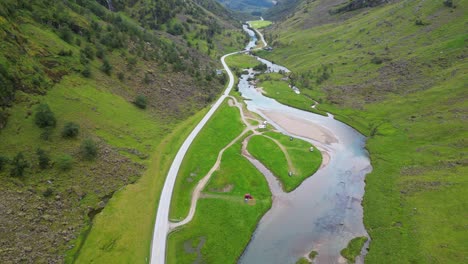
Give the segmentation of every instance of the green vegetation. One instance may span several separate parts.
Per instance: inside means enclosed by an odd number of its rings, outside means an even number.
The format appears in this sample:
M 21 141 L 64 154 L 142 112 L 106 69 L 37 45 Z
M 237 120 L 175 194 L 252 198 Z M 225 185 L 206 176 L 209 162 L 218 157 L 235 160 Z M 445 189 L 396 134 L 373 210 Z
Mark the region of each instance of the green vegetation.
M 315 173 L 321 165 L 322 159 L 321 153 L 316 148 L 311 153 L 310 149 L 313 145 L 305 141 L 298 139 L 291 140 L 288 136 L 273 132 L 267 132 L 263 135 L 253 136 L 250 140 L 248 146 L 248 151 L 257 159 L 261 162 L 280 180 L 285 191 L 290 192 L 296 188 L 307 178 Z M 292 175 L 288 174 L 292 171 Z
M 241 145 L 240 140 L 225 151 L 221 162 L 220 169 L 213 174 L 204 191 L 204 197 L 198 201 L 197 209 L 194 219 L 188 224 L 170 234 L 168 241 L 168 263 L 193 263 L 197 258 L 207 263 L 232 263 L 240 256 L 249 241 L 258 221 L 271 206 L 271 195 L 265 178 L 252 164 L 241 155 Z M 248 203 L 244 202 L 243 197 L 244 193 L 251 193 L 255 200 Z
M 62 131 L 62 137 L 67 138 L 75 138 L 78 136 L 79 132 L 79 125 L 73 122 L 67 122 L 64 127 Z
M 468 80 L 463 72 L 468 66 L 464 58 L 466 52 L 463 8 L 449 8 L 440 1 L 428 1 L 422 2 L 405 0 L 372 8 L 334 15 L 323 11 L 326 6 L 323 1 L 303 2 L 292 16 L 265 34 L 274 47 L 274 52 L 261 51 L 260 55 L 288 67 L 297 76 L 304 76 L 304 81 L 309 79 L 309 86 L 297 85 L 301 91 L 301 96 L 307 96 L 321 103 L 318 110 L 331 112 L 338 119 L 347 123 L 369 137 L 366 147 L 370 154 L 373 170 L 366 178 L 366 190 L 363 202 L 365 225 L 372 239 L 365 263 L 381 263 L 383 259 L 390 263 L 428 262 L 462 263 L 468 254 L 465 241 L 468 234 L 461 226 L 466 225 L 467 221 L 463 215 L 454 213 L 468 210 L 465 202 L 459 198 L 468 196 L 467 179 L 459 176 L 468 174 L 463 154 L 466 149 L 466 126 L 460 118 L 465 114 L 468 102 L 464 88 Z M 316 81 L 323 64 L 328 66 L 329 78 L 320 83 Z M 424 25 L 414 25 L 417 17 L 424 21 Z M 456 1 L 457 6 L 466 6 L 468 1 Z
M 308 264 L 312 263 L 306 258 L 304 257 L 301 258 L 296 261 L 296 264 Z
M 255 21 L 249 21 L 249 23 L 252 28 L 259 29 L 267 27 L 273 23 L 271 21 L 263 20 L 257 20 Z
M 342 250 L 341 251 L 341 255 L 346 258 L 349 262 L 354 263 L 355 263 L 355 258 L 360 255 L 362 248 L 369 238 L 365 237 L 355 237 L 357 238 L 353 238 L 348 244 L 347 247 Z
M 29 163 L 26 160 L 22 152 L 19 152 L 13 159 L 11 163 L 12 167 L 11 171 L 10 172 L 10 176 L 15 177 L 23 177 L 24 175 L 24 170 L 29 167 Z
M 63 171 L 67 171 L 71 169 L 73 166 L 74 161 L 73 157 L 67 154 L 64 154 L 58 157 L 56 162 L 59 169 Z
M 47 104 L 41 104 L 37 107 L 35 117 L 35 123 L 38 127 L 42 128 L 51 127 L 55 127 L 56 123 L 56 119 L 53 112 L 52 112 Z
M 310 260 L 312 260 L 313 261 L 318 254 L 318 252 L 316 251 L 311 251 L 308 256 Z
M 86 138 L 82 143 L 80 147 L 81 154 L 84 158 L 88 160 L 91 160 L 95 159 L 98 153 L 98 149 L 96 143 L 96 142 L 89 138 Z
M 142 109 L 146 109 L 147 105 L 147 100 L 146 96 L 142 95 L 138 95 L 135 99 L 134 104 L 138 107 Z
M 38 162 L 40 169 L 45 169 L 49 167 L 50 165 L 50 158 L 48 154 L 42 149 L 38 148 L 36 151 L 36 153 L 38 157 Z
M 214 164 L 218 155 L 219 151 L 240 134 L 244 127 L 240 119 L 239 110 L 234 107 L 230 107 L 227 103 L 223 103 L 208 122 L 205 127 L 194 140 L 187 153 L 181 165 L 174 189 L 170 215 L 171 219 L 179 219 L 183 218 L 187 215 L 190 204 L 192 192 L 197 183 L 209 170 Z

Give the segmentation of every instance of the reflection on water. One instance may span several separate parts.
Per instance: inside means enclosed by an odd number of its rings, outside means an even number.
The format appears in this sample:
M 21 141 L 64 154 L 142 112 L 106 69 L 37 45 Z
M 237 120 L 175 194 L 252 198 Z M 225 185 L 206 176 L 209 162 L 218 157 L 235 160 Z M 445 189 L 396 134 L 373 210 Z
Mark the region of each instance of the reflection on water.
M 330 141 L 312 137 L 300 137 L 311 142 L 324 151 L 328 152 L 331 157 L 328 165 L 321 169 L 314 175 L 303 182 L 297 189 L 290 193 L 281 193 L 275 192 L 272 207 L 261 220 L 248 246 L 238 262 L 242 264 L 282 263 L 281 264 L 295 263 L 297 259 L 314 250 L 319 253 L 316 259 L 316 263 L 346 263 L 339 253 L 353 237 L 368 235 L 363 225 L 363 215 L 361 202 L 364 191 L 364 177 L 371 169 L 369 158 L 364 146 L 365 138 L 360 134 L 350 127 L 330 117 L 326 117 L 286 106 L 264 96 L 248 82 L 248 78 L 253 76 L 253 71 L 249 73 L 241 77 L 239 83 L 239 90 L 246 99 L 248 110 L 258 113 L 273 124 L 276 128 L 284 133 L 299 137 L 300 132 L 306 132 L 295 130 L 295 126 L 300 127 L 299 122 L 310 122 L 332 133 L 336 140 Z M 272 120 L 280 116 L 294 116 L 294 121 L 290 121 L 290 127 L 281 127 Z M 287 69 L 278 65 L 270 64 L 270 69 L 274 71 L 286 71 Z

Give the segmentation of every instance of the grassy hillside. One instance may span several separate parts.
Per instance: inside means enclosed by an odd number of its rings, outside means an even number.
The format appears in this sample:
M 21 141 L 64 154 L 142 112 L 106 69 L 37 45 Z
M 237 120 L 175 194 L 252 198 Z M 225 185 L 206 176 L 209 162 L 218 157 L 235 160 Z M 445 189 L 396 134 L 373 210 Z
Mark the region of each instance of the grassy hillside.
M 467 196 L 468 175 L 466 158 L 467 116 L 467 52 L 466 9 L 468 0 L 453 1 L 452 7 L 442 1 L 394 1 L 374 7 L 362 7 L 339 10 L 343 1 L 302 1 L 286 20 L 275 24 L 265 35 L 274 48 L 273 52 L 262 51 L 260 55 L 286 66 L 294 72 L 289 77 L 301 89 L 301 95 L 312 98 L 320 103 L 318 109 L 332 112 L 339 119 L 353 126 L 369 137 L 367 144 L 374 170 L 366 177 L 366 191 L 364 199 L 364 221 L 371 238 L 367 263 L 439 263 L 461 263 L 467 259 L 466 238 L 468 237 L 466 212 L 468 208 L 463 198 Z
M 235 23 L 218 3 L 210 1 L 136 1 L 114 0 L 109 7 L 106 1 L 79 0 L 75 1 L 23 1 L 5 0 L 0 3 L 0 140 L 0 215 L 0 263 L 34 262 L 101 261 L 144 262 L 148 252 L 156 203 L 171 156 L 201 115 L 188 119 L 215 99 L 224 87 L 225 76 L 216 76 L 215 69 L 219 67 L 218 55 L 241 47 L 245 39 Z M 136 227 L 128 227 L 136 218 L 140 224 Z

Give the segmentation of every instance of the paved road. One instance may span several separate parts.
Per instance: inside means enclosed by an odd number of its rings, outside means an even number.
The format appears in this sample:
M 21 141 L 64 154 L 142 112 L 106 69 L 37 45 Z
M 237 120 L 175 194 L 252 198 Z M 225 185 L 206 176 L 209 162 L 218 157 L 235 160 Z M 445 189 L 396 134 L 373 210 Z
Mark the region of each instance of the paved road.
M 178 172 L 184 157 L 189 147 L 195 138 L 213 114 L 229 94 L 233 87 L 234 83 L 234 78 L 233 74 L 230 70 L 225 61 L 225 57 L 239 53 L 239 51 L 225 55 L 220 59 L 229 77 L 229 82 L 227 87 L 223 94 L 215 103 L 186 139 L 180 148 L 175 157 L 167 175 L 158 206 L 151 248 L 151 264 L 161 264 L 165 263 L 166 239 L 169 229 L 169 211 L 172 194 Z

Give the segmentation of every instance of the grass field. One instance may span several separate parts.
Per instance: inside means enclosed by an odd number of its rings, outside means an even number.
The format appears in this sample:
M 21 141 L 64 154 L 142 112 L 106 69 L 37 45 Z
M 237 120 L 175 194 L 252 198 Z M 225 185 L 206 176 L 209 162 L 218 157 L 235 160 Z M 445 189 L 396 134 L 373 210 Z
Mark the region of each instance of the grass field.
M 271 25 L 272 23 L 271 21 L 263 20 L 258 20 L 254 21 L 250 21 L 248 22 L 252 28 L 259 29 L 267 27 Z
M 223 103 L 196 138 L 190 147 L 183 161 L 179 171 L 174 190 L 171 204 L 170 219 L 182 219 L 187 215 L 190 204 L 192 192 L 199 180 L 206 175 L 209 170 L 214 164 L 218 155 L 219 151 L 241 133 L 244 127 L 240 119 L 240 114 L 238 109 L 234 107 L 230 107 L 227 103 Z
M 320 151 L 316 150 L 310 152 L 310 147 L 314 147 L 309 143 L 299 139 L 290 140 L 288 136 L 273 132 L 266 132 L 264 136 L 253 136 L 250 140 L 248 146 L 248 151 L 257 159 L 261 162 L 280 180 L 285 191 L 290 192 L 296 188 L 307 178 L 315 173 L 320 166 L 322 161 L 322 157 Z M 290 167 L 284 152 L 280 148 L 271 138 L 278 141 L 285 149 L 290 159 L 292 168 Z M 293 176 L 288 175 L 289 171 L 294 172 Z
M 461 197 L 467 197 L 468 175 L 465 159 L 467 130 L 465 119 L 467 106 L 466 86 L 468 82 L 465 44 L 466 32 L 463 27 L 466 16 L 461 9 L 467 5 L 468 1 L 458 1 L 455 9 L 445 7 L 441 1 L 399 1 L 399 2 L 348 14 L 350 18 L 344 23 L 315 24 L 306 12 L 299 12 L 282 23 L 278 23 L 275 31 L 265 33 L 277 37 L 269 40 L 275 48 L 273 52 L 262 52 L 262 56 L 288 67 L 298 76 L 310 76 L 311 87 L 304 89 L 299 85 L 302 94 L 308 95 L 320 102 L 319 109 L 332 112 L 337 118 L 351 125 L 369 137 L 366 147 L 369 151 L 373 170 L 366 178 L 366 190 L 363 202 L 365 225 L 371 237 L 370 250 L 365 263 L 380 263 L 384 260 L 389 263 L 464 263 L 468 255 L 466 244 L 468 220 L 463 212 L 468 211 L 468 205 Z M 328 65 L 333 69 L 328 79 L 320 83 L 315 82 L 322 64 Z M 309 10 L 323 6 L 324 0 L 308 3 Z M 416 18 L 422 19 L 424 25 L 417 25 Z
M 199 199 L 195 216 L 190 223 L 169 235 L 168 244 L 168 263 L 192 263 L 197 260 L 207 263 L 234 263 L 243 251 L 249 241 L 259 219 L 271 207 L 271 195 L 266 181 L 263 175 L 240 154 L 241 144 L 239 141 L 224 152 L 220 168 L 212 177 L 204 191 L 206 197 Z M 255 203 L 245 203 L 242 196 L 246 193 L 251 193 L 255 199 Z

